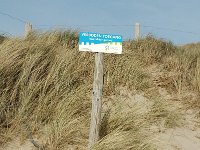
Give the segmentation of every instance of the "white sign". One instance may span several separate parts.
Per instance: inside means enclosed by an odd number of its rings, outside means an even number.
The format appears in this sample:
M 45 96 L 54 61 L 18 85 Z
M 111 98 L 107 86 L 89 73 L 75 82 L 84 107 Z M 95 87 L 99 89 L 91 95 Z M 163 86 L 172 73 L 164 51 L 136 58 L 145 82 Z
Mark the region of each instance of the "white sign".
M 80 32 L 79 39 L 79 50 L 82 51 L 100 52 L 106 53 L 110 53 L 121 54 L 122 52 L 122 37 L 121 35 L 103 34 L 88 32 Z

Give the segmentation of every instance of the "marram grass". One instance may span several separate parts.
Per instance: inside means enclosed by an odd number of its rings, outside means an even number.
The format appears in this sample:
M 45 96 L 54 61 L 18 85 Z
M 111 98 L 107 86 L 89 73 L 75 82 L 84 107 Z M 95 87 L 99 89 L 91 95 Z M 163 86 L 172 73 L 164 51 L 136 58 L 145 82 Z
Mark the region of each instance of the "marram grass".
M 38 138 L 40 142 L 46 149 L 55 150 L 67 150 L 71 147 L 82 150 L 87 149 L 90 120 L 91 102 L 91 96 L 94 67 L 94 53 L 78 51 L 78 36 L 77 32 L 69 31 L 63 32 L 51 32 L 43 34 L 32 33 L 25 39 L 5 39 L 0 45 L 0 144 L 2 145 L 16 137 L 26 139 L 28 131 L 23 131 L 23 125 L 29 126 L 32 134 Z M 180 73 L 177 78 L 179 77 L 184 81 L 184 86 L 189 86 L 199 90 L 199 56 L 187 54 L 185 51 L 178 54 L 177 48 L 171 43 L 156 39 L 152 37 L 148 37 L 137 41 L 123 42 L 124 51 L 122 55 L 108 54 L 104 54 L 104 82 L 103 97 L 105 98 L 114 95 L 118 95 L 119 87 L 126 87 L 131 91 L 145 91 L 153 86 L 150 79 L 150 74 L 146 73 L 144 68 L 153 63 L 164 63 L 167 69 L 172 70 L 174 65 Z M 120 102 L 121 100 L 116 97 L 116 103 L 110 106 L 108 111 L 104 112 L 100 141 L 94 145 L 93 150 L 116 150 L 120 149 L 127 150 L 148 150 L 155 149 L 150 139 L 150 132 L 148 132 L 148 128 L 153 119 L 160 119 L 158 116 L 163 113 L 168 120 L 170 127 L 176 124 L 171 118 L 176 118 L 176 116 L 169 116 L 169 112 L 163 108 L 158 109 L 152 106 L 152 110 L 145 116 L 136 113 L 137 108 L 129 106 Z M 192 71 L 189 77 L 185 78 L 185 66 Z M 189 66 L 181 59 L 184 55 L 188 55 L 187 62 L 192 65 Z M 169 57 L 174 57 L 173 62 L 167 63 Z M 155 105 L 157 108 L 161 105 Z

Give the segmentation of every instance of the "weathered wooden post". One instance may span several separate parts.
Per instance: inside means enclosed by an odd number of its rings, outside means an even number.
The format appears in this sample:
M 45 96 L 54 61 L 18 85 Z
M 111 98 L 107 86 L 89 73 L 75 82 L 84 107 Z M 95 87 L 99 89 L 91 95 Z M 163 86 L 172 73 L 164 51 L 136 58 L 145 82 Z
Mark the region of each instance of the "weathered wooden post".
M 32 24 L 28 22 L 25 24 L 25 38 L 29 37 L 28 36 L 32 31 Z
M 91 148 L 94 144 L 95 143 L 99 140 L 99 133 L 101 121 L 101 116 L 102 102 L 102 98 L 103 80 L 103 53 L 99 53 L 99 52 L 95 54 L 95 70 L 94 74 L 93 91 L 92 103 L 91 120 L 90 128 L 89 139 L 89 148 Z
M 103 79 L 103 53 L 110 53 L 121 54 L 122 52 L 122 36 L 118 35 L 103 34 L 86 32 L 80 32 L 79 41 L 79 50 L 82 51 L 87 51 L 96 52 L 95 57 L 95 64 L 94 79 L 93 84 L 92 101 L 91 122 L 90 126 L 89 139 L 88 149 L 91 149 L 94 145 L 99 139 L 99 135 L 101 123 L 101 119 L 102 99 Z
M 135 25 L 135 38 L 136 40 L 140 39 L 141 35 L 140 29 L 140 25 L 141 24 L 137 23 Z

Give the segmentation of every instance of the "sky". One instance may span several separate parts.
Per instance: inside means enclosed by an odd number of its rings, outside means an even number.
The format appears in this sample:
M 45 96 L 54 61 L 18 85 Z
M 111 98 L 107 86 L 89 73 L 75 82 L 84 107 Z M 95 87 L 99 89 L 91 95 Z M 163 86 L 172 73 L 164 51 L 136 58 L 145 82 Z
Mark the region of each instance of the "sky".
M 93 32 L 111 34 L 119 34 L 123 36 L 123 39 L 134 39 L 134 23 L 140 23 L 141 27 L 141 35 L 144 37 L 149 34 L 154 35 L 155 37 L 164 39 L 178 45 L 200 41 L 200 0 L 0 0 L 0 34 L 5 34 L 11 36 L 23 36 L 24 32 L 25 22 L 29 22 L 33 25 L 33 29 L 37 31 L 43 31 L 59 29 L 71 29 L 84 32 Z

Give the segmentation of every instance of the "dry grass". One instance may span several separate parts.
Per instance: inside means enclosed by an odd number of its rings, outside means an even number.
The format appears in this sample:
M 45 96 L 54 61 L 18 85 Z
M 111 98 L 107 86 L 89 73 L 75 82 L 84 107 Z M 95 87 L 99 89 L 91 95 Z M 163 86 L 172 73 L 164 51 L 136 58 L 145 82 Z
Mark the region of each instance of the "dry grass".
M 94 147 L 95 150 L 101 150 L 105 149 L 110 150 L 118 150 L 123 149 L 127 150 L 134 149 L 138 150 L 142 149 L 147 150 L 153 150 L 153 146 L 149 143 L 151 143 L 149 137 L 148 129 L 149 125 L 145 117 L 146 114 L 141 114 L 135 113 L 140 109 L 138 106 L 134 105 L 130 106 L 128 103 L 132 101 L 131 99 L 122 100 L 118 94 L 111 102 L 113 102 L 112 103 L 105 114 L 102 122 L 101 135 L 101 139 Z
M 165 42 L 167 41 L 157 39 L 150 35 L 150 36 L 145 37 L 144 39 L 139 39 L 141 40 L 131 42 L 130 47 L 131 45 L 131 50 L 130 48 L 129 52 L 134 52 L 133 54 L 137 56 L 137 60 L 138 59 L 141 61 L 139 62 L 143 62 L 143 64 L 148 65 L 155 63 L 161 63 L 163 62 L 163 58 L 168 57 L 172 55 L 173 55 L 176 50 L 176 47 L 170 42 Z
M 178 48 L 174 55 L 166 59 L 164 63 L 165 67 L 165 69 L 173 74 L 173 79 L 174 91 L 178 93 L 178 95 L 183 95 L 187 93 L 190 95 L 195 94 L 196 99 L 191 98 L 187 96 L 184 99 L 186 100 L 185 103 L 188 107 L 196 108 L 199 109 L 200 107 L 199 95 L 200 89 L 200 75 L 199 77 L 200 69 L 200 47 L 198 43 L 196 44 L 191 44 L 184 46 Z
M 93 78 L 94 62 L 94 54 L 87 52 L 79 52 L 77 47 L 78 43 L 78 36 L 77 32 L 68 31 L 64 32 L 52 32 L 44 34 L 33 33 L 26 39 L 6 39 L 0 46 L 0 138 L 0 144 L 4 144 L 15 136 L 20 136 L 25 139 L 26 135 L 22 134 L 22 126 L 26 125 L 31 127 L 31 132 L 43 139 L 43 144 L 47 149 L 56 150 L 68 149 L 72 145 L 78 149 L 86 149 L 88 141 L 90 111 L 91 109 L 91 91 Z M 186 50 L 183 52 L 168 42 L 156 39 L 152 37 L 148 37 L 138 41 L 124 42 L 124 54 L 120 55 L 106 54 L 104 58 L 105 62 L 104 85 L 104 97 L 115 95 L 118 91 L 119 87 L 126 87 L 130 90 L 144 91 L 152 86 L 149 79 L 149 75 L 142 68 L 154 63 L 166 63 L 171 56 L 177 58 L 168 65 L 166 64 L 166 69 L 171 70 L 176 66 L 176 71 L 178 70 L 184 83 L 182 86 L 186 86 L 188 82 L 194 88 L 199 90 L 199 58 L 194 54 L 187 54 Z M 105 115 L 102 131 L 101 139 L 93 148 L 97 150 L 105 149 L 112 150 L 123 149 L 127 150 L 136 149 L 153 149 L 149 140 L 149 134 L 146 130 L 153 120 L 158 120 L 164 116 L 166 123 L 166 127 L 175 127 L 176 114 L 174 117 L 170 112 L 165 110 L 160 100 L 161 106 L 156 102 L 152 107 L 151 114 L 146 117 L 137 114 L 135 106 L 130 108 L 127 104 L 120 103 L 120 99 L 117 99 L 110 109 Z M 189 68 L 192 72 L 189 77 L 185 77 Z M 188 64 L 183 62 L 182 58 L 187 59 Z M 184 58 L 185 54 L 189 58 Z

